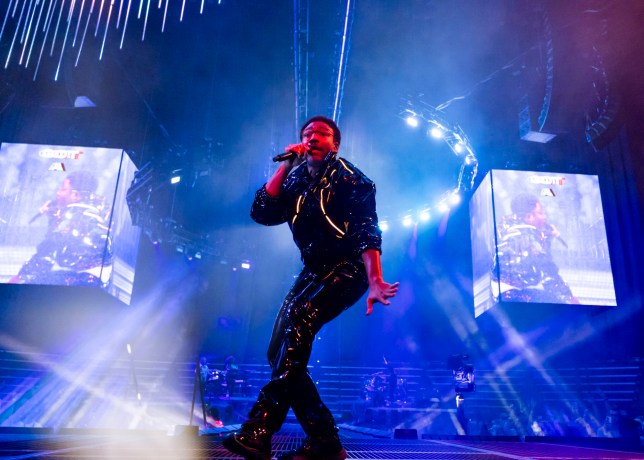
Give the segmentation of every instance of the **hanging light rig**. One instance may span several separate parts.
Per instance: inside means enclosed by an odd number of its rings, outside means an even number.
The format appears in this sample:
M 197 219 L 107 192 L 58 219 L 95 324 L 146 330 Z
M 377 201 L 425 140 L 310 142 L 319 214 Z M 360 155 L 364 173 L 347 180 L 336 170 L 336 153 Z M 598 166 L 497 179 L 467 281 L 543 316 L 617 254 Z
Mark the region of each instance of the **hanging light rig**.
M 473 188 L 475 179 L 478 173 L 478 160 L 471 142 L 459 125 L 450 121 L 442 110 L 420 101 L 403 100 L 403 106 L 398 115 L 411 129 L 422 129 L 426 130 L 428 137 L 434 140 L 444 142 L 451 150 L 460 163 L 457 182 L 449 189 L 443 192 L 433 204 L 425 203 L 416 210 L 409 209 L 398 219 L 403 227 L 411 227 L 417 224 L 426 223 L 435 215 L 441 215 L 461 203 L 462 195 Z M 390 225 L 391 221 L 383 220 L 380 225 L 381 231 L 386 231 Z
M 109 31 L 120 34 L 119 50 L 123 48 L 129 20 L 143 21 L 141 40 L 145 38 L 151 8 L 162 11 L 161 33 L 165 30 L 169 3 L 181 4 L 179 22 L 183 20 L 187 0 L 8 0 L 8 4 L 2 18 L 2 25 L 0 29 L 0 47 L 8 50 L 3 62 L 6 70 L 12 63 L 29 68 L 34 67 L 33 80 L 37 78 L 43 57 L 47 52 L 51 58 L 58 59 L 54 79 L 58 81 L 63 55 L 73 49 L 76 54 L 75 66 L 78 66 L 88 33 L 93 34 L 94 38 L 101 41 L 98 59 L 102 60 Z M 205 0 L 199 0 L 199 14 L 203 14 Z M 221 5 L 221 0 L 216 3 Z

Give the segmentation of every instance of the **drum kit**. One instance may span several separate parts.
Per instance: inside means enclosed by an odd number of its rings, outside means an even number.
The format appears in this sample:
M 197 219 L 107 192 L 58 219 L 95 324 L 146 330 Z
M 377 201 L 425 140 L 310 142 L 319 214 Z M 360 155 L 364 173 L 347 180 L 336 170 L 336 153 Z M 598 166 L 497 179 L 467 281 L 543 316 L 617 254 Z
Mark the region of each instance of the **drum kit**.
M 205 382 L 205 397 L 228 397 L 241 395 L 246 386 L 246 380 L 239 371 L 232 372 L 232 371 L 209 370 Z
M 383 372 L 378 372 L 365 377 L 363 382 L 362 397 L 367 402 L 376 407 L 403 404 L 407 399 L 407 383 L 405 378 L 397 378 L 394 374 L 395 381 Z

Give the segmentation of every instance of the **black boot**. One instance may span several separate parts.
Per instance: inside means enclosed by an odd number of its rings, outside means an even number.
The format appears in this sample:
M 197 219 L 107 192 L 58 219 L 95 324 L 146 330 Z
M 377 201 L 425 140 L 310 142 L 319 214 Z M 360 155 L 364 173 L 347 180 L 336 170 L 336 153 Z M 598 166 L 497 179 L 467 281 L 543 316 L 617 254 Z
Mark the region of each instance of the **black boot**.
M 306 435 L 303 445 L 297 450 L 286 453 L 278 458 L 286 460 L 321 459 L 328 460 L 343 460 L 348 456 L 340 441 L 334 419 L 328 408 L 321 400 L 317 389 L 308 372 L 299 375 L 295 383 L 291 388 L 293 394 L 292 407 L 295 414 Z
M 283 423 L 289 408 L 288 403 L 284 398 L 285 384 L 281 382 L 270 382 L 260 391 L 257 402 L 252 407 L 247 421 L 243 423 L 240 431 L 226 436 L 223 441 L 223 446 L 230 451 L 243 457 L 248 460 L 269 460 L 271 456 L 271 442 L 272 434 L 278 431 Z
M 348 457 L 346 451 L 342 446 L 337 435 L 326 439 L 306 437 L 301 447 L 295 450 L 282 454 L 277 458 L 280 460 L 307 460 L 311 459 L 320 460 L 344 460 Z
M 231 452 L 242 456 L 247 460 L 271 460 L 271 441 L 272 433 L 268 431 L 262 426 L 254 426 L 250 423 L 244 423 L 240 432 L 230 434 L 223 439 L 223 446 Z

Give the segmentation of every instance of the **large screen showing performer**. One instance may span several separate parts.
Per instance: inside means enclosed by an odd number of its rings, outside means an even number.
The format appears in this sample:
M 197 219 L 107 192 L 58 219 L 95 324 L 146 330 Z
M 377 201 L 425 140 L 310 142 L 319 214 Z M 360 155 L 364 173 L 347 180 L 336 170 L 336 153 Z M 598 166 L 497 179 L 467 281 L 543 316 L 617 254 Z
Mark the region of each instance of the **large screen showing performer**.
M 470 203 L 471 233 L 472 242 L 475 316 L 478 316 L 496 304 L 505 302 L 569 304 L 616 306 L 616 300 L 598 179 L 595 175 L 567 174 L 521 171 L 491 170 L 477 189 Z
M 136 168 L 125 152 L 118 149 L 3 143 L 0 150 L 0 282 L 4 283 L 100 287 L 126 304 L 130 303 L 140 230 L 132 225 L 125 197 Z

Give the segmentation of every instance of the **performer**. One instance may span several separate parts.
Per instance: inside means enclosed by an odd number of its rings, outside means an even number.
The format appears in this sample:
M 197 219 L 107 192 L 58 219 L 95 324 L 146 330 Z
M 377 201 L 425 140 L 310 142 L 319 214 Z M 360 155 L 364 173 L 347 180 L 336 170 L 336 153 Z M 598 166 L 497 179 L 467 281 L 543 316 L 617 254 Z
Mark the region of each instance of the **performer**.
M 271 459 L 271 436 L 280 429 L 289 409 L 293 410 L 306 435 L 302 447 L 279 458 L 301 459 L 318 458 L 343 460 L 347 457 L 339 439 L 332 414 L 322 401 L 307 368 L 314 339 L 321 327 L 351 306 L 368 290 L 366 315 L 371 314 L 374 303 L 391 304 L 387 299 L 396 295 L 398 283 L 389 284 L 383 280 L 380 260 L 381 234 L 378 228 L 375 204 L 375 185 L 351 163 L 337 156 L 342 134 L 334 121 L 322 116 L 315 116 L 305 123 L 300 132 L 301 144 L 287 145 L 285 159 L 267 183 L 257 191 L 250 216 L 262 225 L 276 225 L 288 222 L 295 242 L 300 250 L 304 266 L 283 302 L 276 319 L 267 354 L 272 371 L 271 381 L 263 387 L 241 430 L 224 439 L 224 447 L 248 459 Z
M 239 368 L 236 362 L 234 355 L 230 355 L 225 358 L 224 364 L 224 372 L 226 381 L 227 395 L 230 396 L 235 396 L 235 389 L 236 381 L 239 375 Z
M 103 198 L 95 193 L 98 186 L 98 179 L 89 171 L 80 170 L 68 174 L 56 192 L 55 199 L 45 202 L 31 221 L 35 221 L 41 214 L 48 217 L 48 230 L 43 240 L 38 244 L 36 252 L 22 267 L 17 275 L 9 281 L 15 283 L 104 286 L 108 283 L 112 267 L 112 254 L 111 240 L 108 234 L 108 223 L 109 211 L 105 209 Z
M 500 281 L 502 285 L 501 299 L 505 301 L 564 303 L 574 304 L 579 302 L 559 273 L 559 269 L 552 257 L 551 246 L 554 239 L 566 247 L 567 246 L 556 227 L 549 222 L 541 202 L 534 194 L 522 193 L 513 198 L 511 205 L 512 214 L 505 216 L 499 228 L 498 261 L 500 268 Z M 493 279 L 497 281 L 497 267 L 493 268 Z

